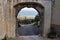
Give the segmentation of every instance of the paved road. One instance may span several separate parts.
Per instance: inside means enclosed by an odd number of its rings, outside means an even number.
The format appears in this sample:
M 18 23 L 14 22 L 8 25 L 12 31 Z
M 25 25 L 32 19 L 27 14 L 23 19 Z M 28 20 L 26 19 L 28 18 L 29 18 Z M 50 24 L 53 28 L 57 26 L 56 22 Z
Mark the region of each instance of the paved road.
M 34 25 L 32 24 L 28 24 L 30 25 L 25 25 L 18 28 L 17 29 L 17 33 L 20 35 L 37 35 L 41 32 L 40 29 L 41 31 L 40 27 L 38 28 Z

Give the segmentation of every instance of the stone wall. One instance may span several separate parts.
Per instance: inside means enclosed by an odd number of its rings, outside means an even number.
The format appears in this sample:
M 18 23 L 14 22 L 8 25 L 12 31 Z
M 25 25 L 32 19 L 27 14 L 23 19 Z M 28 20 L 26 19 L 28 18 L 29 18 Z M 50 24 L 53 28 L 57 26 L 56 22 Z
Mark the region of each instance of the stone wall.
M 55 0 L 53 11 L 52 16 L 52 24 L 59 25 L 60 25 L 60 0 Z
M 50 1 L 46 1 L 42 0 L 44 1 L 40 0 L 36 1 L 38 0 L 31 1 L 33 0 L 24 0 L 26 1 L 22 0 L 24 1 L 18 0 L 0 0 L 0 39 L 1 39 L 6 35 L 9 37 L 16 37 L 15 30 L 16 32 L 15 28 L 16 30 L 16 23 L 15 12 L 14 5 L 15 5 L 22 2 L 37 2 L 44 6 L 45 7 L 44 16 L 44 25 L 43 32 L 43 36 L 47 36 L 45 35 L 49 32 L 51 20 L 51 2 Z
M 0 39 L 4 37 L 6 33 L 6 24 L 4 23 L 6 23 L 4 10 L 5 2 L 2 0 L 0 0 Z
M 45 7 L 45 11 L 44 11 L 44 28 L 43 28 L 43 36 L 46 36 L 46 34 L 49 32 L 50 24 L 51 23 L 51 2 L 50 1 L 41 1 L 41 0 L 38 0 L 38 1 L 35 0 L 35 1 L 29 0 L 27 1 L 27 0 L 25 0 L 23 1 L 21 0 L 19 1 L 19 0 L 15 0 L 15 1 L 13 0 L 13 1 L 7 1 L 10 2 L 10 6 L 9 7 L 11 8 L 9 10 L 11 11 L 7 13 L 11 13 L 9 14 L 9 19 L 8 20 L 10 20 L 10 21 L 8 21 L 9 23 L 8 23 L 9 26 L 8 26 L 8 33 L 7 34 L 8 34 L 8 37 L 15 37 L 17 35 L 15 34 L 16 24 L 15 24 L 16 23 L 16 20 L 15 19 L 14 7 L 12 6 L 17 5 L 18 3 L 21 3 L 21 2 L 36 2 L 39 3 Z M 48 12 L 47 12 L 48 11 Z M 10 23 L 10 24 L 9 24 Z

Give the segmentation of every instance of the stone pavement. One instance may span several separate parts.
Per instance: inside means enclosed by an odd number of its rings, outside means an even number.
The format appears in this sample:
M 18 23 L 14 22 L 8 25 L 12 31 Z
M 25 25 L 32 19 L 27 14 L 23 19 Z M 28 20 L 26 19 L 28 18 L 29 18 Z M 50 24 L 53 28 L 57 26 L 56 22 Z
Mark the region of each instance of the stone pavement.
M 7 40 L 60 40 L 60 38 L 50 39 L 37 36 L 21 36 L 18 38 L 13 39 L 11 38 Z

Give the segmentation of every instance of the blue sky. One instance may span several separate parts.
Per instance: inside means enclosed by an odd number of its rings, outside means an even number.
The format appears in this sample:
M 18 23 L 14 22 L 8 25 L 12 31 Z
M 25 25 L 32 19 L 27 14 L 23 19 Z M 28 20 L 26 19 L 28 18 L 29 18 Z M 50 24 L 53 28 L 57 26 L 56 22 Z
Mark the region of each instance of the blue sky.
M 32 16 L 33 17 L 37 15 L 39 13 L 33 8 L 28 8 L 26 7 L 20 10 L 22 11 L 19 11 L 18 16 L 18 17 L 21 16 L 27 16 L 25 17 L 29 16 Z

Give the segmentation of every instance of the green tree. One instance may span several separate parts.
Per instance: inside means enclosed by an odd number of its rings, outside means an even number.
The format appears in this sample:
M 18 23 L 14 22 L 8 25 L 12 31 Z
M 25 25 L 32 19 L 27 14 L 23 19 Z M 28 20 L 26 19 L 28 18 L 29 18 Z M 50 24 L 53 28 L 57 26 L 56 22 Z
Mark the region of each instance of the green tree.
M 35 19 L 34 22 L 35 20 L 35 25 L 39 26 L 38 25 L 39 17 L 40 16 L 36 15 Z

